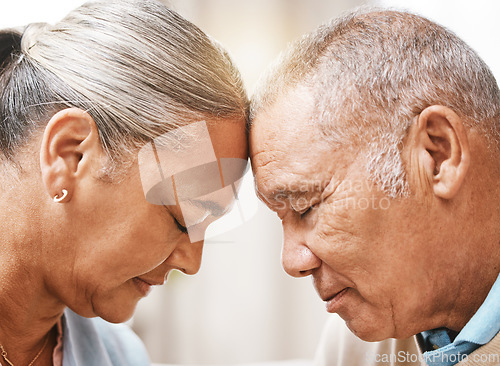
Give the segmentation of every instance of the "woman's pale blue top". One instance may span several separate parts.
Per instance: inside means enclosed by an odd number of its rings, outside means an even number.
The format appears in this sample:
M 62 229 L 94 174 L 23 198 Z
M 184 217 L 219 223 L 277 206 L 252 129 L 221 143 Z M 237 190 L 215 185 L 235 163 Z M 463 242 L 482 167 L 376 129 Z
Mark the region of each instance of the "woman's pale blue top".
M 62 322 L 63 340 L 63 366 L 142 366 L 151 365 L 145 348 L 143 344 L 136 334 L 127 326 L 123 324 L 111 324 L 99 318 L 84 318 L 67 309 L 64 314 Z

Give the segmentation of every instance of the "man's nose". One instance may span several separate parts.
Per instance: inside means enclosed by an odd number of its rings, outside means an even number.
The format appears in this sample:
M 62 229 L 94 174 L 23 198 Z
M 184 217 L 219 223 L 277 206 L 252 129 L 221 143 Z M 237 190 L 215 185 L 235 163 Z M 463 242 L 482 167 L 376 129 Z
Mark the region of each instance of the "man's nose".
M 284 241 L 282 251 L 282 264 L 284 269 L 290 276 L 297 277 L 302 277 L 310 275 L 314 269 L 319 268 L 321 264 L 321 260 L 314 254 L 308 246 L 305 239 L 307 232 L 307 228 L 303 228 L 293 220 L 288 221 L 283 221 L 283 225 Z
M 202 240 L 197 242 L 191 243 L 189 239 L 188 239 L 181 242 L 165 261 L 168 265 L 185 273 L 189 275 L 194 275 L 199 271 L 201 264 L 202 254 L 204 241 Z

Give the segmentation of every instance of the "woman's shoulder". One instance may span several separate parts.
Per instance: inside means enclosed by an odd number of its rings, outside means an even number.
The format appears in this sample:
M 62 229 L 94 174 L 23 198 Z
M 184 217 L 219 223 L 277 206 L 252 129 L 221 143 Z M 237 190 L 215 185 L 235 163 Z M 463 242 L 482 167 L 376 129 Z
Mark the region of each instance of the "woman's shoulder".
M 68 309 L 64 312 L 63 323 L 63 366 L 82 366 L 86 365 L 119 366 L 134 366 L 151 365 L 143 344 L 136 334 L 126 325 L 109 323 L 99 318 L 84 318 Z

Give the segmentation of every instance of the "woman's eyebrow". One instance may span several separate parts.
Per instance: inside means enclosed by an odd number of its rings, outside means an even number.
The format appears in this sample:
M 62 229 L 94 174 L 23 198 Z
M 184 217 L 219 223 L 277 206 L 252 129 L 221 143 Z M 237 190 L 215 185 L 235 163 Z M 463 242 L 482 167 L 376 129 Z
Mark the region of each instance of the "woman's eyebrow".
M 200 208 L 202 208 L 208 210 L 215 216 L 221 216 L 225 213 L 226 209 L 216 202 L 214 202 L 216 201 L 191 199 L 187 201 Z

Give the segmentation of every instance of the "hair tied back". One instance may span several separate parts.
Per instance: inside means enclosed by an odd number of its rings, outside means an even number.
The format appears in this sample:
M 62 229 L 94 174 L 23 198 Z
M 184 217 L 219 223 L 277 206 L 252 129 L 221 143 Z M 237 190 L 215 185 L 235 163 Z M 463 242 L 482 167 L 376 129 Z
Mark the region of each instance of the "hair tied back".
M 47 31 L 49 27 L 47 23 L 32 23 L 27 25 L 23 33 L 21 43 L 21 49 L 23 53 L 28 55 L 33 56 L 32 48 L 36 46 L 39 39 L 42 34 Z
M 5 68 L 21 53 L 21 48 L 22 32 L 17 29 L 8 29 L 0 31 L 0 73 L 2 73 Z

